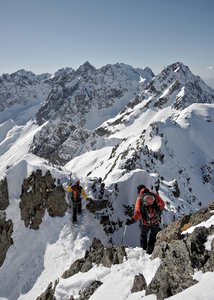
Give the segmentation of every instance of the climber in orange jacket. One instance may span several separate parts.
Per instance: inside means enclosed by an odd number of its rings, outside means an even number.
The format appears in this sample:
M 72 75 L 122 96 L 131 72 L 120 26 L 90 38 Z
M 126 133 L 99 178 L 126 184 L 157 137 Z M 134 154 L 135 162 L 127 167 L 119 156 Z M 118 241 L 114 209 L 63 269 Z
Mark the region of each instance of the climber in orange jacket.
M 139 196 L 137 197 L 134 214 L 131 219 L 126 219 L 126 225 L 130 225 L 135 223 L 138 219 L 142 218 L 141 221 L 140 247 L 147 251 L 148 254 L 151 254 L 153 251 L 156 239 L 156 236 L 159 230 L 159 224 L 161 220 L 162 211 L 165 207 L 165 203 L 159 195 L 155 193 L 150 193 L 150 190 L 143 185 L 140 185 L 137 187 Z M 147 236 L 150 230 L 150 236 L 147 244 Z

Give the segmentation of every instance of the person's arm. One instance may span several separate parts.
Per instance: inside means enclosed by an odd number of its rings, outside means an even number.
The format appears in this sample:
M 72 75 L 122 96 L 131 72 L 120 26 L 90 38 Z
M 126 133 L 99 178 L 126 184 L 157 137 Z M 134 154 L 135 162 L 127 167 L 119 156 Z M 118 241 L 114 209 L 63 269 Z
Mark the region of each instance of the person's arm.
M 141 210 L 140 210 L 142 205 L 141 198 L 139 195 L 136 201 L 135 210 L 134 214 L 132 218 L 136 221 L 141 218 Z
M 135 210 L 134 214 L 131 219 L 126 219 L 125 225 L 126 224 L 127 225 L 131 225 L 135 223 L 141 216 L 140 207 L 141 209 L 141 197 L 139 196 L 136 201 Z
M 88 197 L 87 197 L 83 188 L 81 188 L 81 192 L 82 196 L 86 199 L 88 199 Z
M 72 187 L 70 185 L 66 187 L 66 191 L 72 191 Z
M 162 198 L 157 194 L 155 194 L 156 198 L 156 201 L 158 205 L 159 205 L 161 210 L 163 210 L 165 208 L 165 204 Z

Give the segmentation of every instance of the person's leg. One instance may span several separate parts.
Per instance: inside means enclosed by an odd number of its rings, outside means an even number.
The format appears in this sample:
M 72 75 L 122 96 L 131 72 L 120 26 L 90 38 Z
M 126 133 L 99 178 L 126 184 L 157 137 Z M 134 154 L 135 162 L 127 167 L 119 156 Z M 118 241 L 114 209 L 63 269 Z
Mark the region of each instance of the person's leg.
M 76 223 L 77 221 L 77 205 L 74 201 L 73 203 L 73 223 Z
M 156 240 L 156 236 L 158 232 L 158 230 L 159 224 L 155 224 L 157 225 L 151 226 L 150 238 L 149 236 L 148 246 L 147 253 L 150 254 L 153 252 Z
M 147 248 L 147 235 L 149 231 L 149 230 L 148 226 L 145 225 L 141 223 L 141 227 L 140 240 L 140 247 L 144 249 L 145 251 Z
M 82 213 L 82 204 L 80 200 L 78 203 L 78 214 L 81 215 Z

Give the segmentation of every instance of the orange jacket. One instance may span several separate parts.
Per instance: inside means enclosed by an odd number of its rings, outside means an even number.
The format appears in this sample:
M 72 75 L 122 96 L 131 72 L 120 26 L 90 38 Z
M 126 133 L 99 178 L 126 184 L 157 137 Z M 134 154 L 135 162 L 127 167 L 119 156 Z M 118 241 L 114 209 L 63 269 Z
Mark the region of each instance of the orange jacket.
M 81 193 L 84 198 L 87 199 L 87 197 L 83 188 L 80 186 L 81 188 Z M 68 192 L 72 191 L 72 186 L 67 186 L 66 189 L 66 191 L 70 191 Z
M 141 196 L 138 196 L 138 197 L 136 201 L 135 210 L 134 214 L 132 218 L 136 221 L 141 218 L 142 214 L 141 213 L 141 207 L 142 205 Z M 159 205 L 161 210 L 163 210 L 165 208 L 165 204 L 161 197 L 158 194 L 154 193 L 156 200 L 157 204 Z M 149 192 L 149 189 L 145 188 L 141 189 L 141 190 L 139 194 L 141 195 L 145 192 Z M 142 223 L 146 225 L 149 225 L 146 221 L 142 219 Z

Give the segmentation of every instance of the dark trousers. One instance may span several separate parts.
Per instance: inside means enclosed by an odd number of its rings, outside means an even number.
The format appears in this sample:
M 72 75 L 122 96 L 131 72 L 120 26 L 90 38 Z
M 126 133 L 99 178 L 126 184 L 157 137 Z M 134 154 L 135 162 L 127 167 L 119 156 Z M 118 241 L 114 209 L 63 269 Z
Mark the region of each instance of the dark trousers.
M 156 236 L 159 230 L 159 224 L 154 225 L 150 226 L 145 225 L 141 223 L 140 243 L 140 247 L 147 251 L 148 254 L 150 254 L 153 252 L 156 240 Z M 147 236 L 149 232 L 150 230 L 150 236 L 148 242 L 147 241 Z
M 81 200 L 77 201 L 72 201 L 73 215 L 73 222 L 77 222 L 77 213 L 80 214 L 82 214 L 82 205 Z

